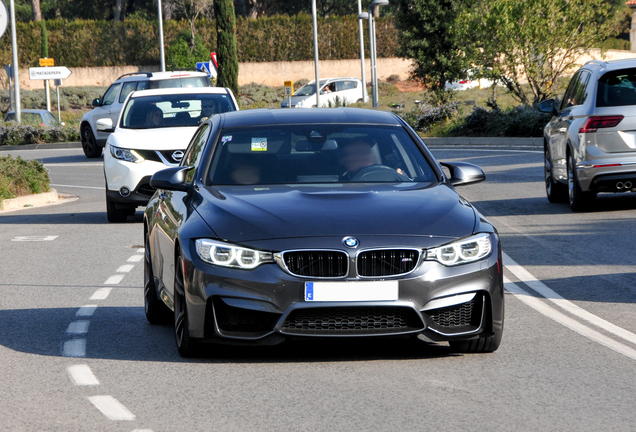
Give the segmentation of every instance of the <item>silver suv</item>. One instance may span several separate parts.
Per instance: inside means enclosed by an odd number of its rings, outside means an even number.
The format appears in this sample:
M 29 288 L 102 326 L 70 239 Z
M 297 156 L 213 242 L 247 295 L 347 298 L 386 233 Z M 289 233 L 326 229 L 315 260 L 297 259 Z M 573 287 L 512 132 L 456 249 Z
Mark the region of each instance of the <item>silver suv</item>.
M 636 191 L 636 58 L 606 62 L 594 60 L 588 62 L 574 74 L 560 103 L 550 99 L 539 103 L 539 111 L 555 115 L 544 129 L 545 179 L 547 197 L 550 202 L 562 202 L 568 199 L 572 211 L 588 210 L 595 201 L 597 193 L 616 193 Z
M 181 71 L 177 72 L 139 72 L 122 75 L 107 89 L 102 98 L 93 99 L 92 104 L 95 108 L 82 117 L 80 125 L 80 133 L 84 154 L 89 158 L 96 158 L 101 156 L 103 148 L 110 133 L 97 130 L 96 121 L 103 118 L 110 118 L 115 125 L 127 96 L 132 92 L 138 90 L 169 88 L 177 88 L 210 87 L 211 83 L 206 74 L 201 72 Z

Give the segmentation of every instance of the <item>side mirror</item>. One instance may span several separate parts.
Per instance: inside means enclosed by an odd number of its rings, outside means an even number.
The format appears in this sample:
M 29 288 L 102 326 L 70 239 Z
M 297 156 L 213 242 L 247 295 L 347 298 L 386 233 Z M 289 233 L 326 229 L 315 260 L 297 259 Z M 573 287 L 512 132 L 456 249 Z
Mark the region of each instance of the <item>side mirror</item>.
M 113 132 L 114 130 L 114 126 L 111 118 L 101 118 L 103 119 L 98 119 L 96 122 L 96 127 L 97 131 L 106 132 Z
M 451 163 L 439 163 L 449 169 L 451 177 L 450 181 L 453 186 L 460 186 L 482 182 L 486 180 L 486 175 L 480 167 L 472 164 L 459 162 Z
M 161 170 L 152 175 L 150 182 L 150 186 L 154 188 L 172 191 L 179 191 L 186 192 L 190 190 L 191 186 L 185 179 L 186 173 L 194 167 L 184 167 L 180 166 L 178 167 L 172 167 Z
M 552 114 L 554 115 L 558 114 L 558 112 L 555 105 L 555 100 L 553 99 L 547 99 L 538 104 L 538 109 L 540 112 Z
M 92 106 L 94 107 L 98 107 L 101 106 L 101 100 L 99 98 L 95 98 L 92 102 Z

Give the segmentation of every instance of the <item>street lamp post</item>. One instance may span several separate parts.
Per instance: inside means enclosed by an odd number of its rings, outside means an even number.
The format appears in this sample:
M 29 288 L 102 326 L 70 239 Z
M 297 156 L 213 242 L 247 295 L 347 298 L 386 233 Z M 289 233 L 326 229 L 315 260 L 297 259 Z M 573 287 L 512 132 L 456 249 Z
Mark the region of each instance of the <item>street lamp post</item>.
M 161 71 L 165 73 L 165 66 L 164 43 L 163 31 L 162 14 L 162 1 L 158 0 L 158 21 L 159 37 L 160 59 Z
M 317 13 L 316 0 L 312 0 L 312 12 L 313 28 L 314 50 L 315 72 L 315 81 L 316 103 L 316 107 L 320 107 L 320 92 L 319 69 L 319 52 L 318 47 L 317 24 Z
M 13 68 L 14 89 L 15 95 L 15 107 L 16 121 L 21 124 L 21 103 L 20 98 L 19 71 L 16 30 L 15 7 L 14 0 L 10 0 L 11 29 L 12 48 Z
M 378 108 L 379 107 L 377 83 L 377 57 L 375 31 L 375 21 L 373 15 L 374 8 L 387 5 L 389 4 L 389 0 L 374 0 L 369 7 L 368 13 L 360 13 L 358 17 L 360 19 L 368 19 L 369 28 L 371 71 L 372 89 L 373 107 Z
M 364 103 L 368 102 L 368 97 L 366 91 L 365 60 L 364 53 L 363 30 L 363 25 L 360 16 L 362 12 L 361 0 L 358 0 L 359 35 L 360 43 L 361 72 L 362 89 L 362 99 Z

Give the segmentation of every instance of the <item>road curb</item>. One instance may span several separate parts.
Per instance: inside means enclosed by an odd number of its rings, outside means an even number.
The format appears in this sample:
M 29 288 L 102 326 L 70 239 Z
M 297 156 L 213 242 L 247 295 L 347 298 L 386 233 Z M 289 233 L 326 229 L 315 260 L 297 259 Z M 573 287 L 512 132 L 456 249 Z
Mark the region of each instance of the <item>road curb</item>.
M 423 141 L 429 146 L 464 146 L 487 147 L 524 147 L 543 148 L 543 138 L 539 137 L 533 137 L 529 138 L 521 137 L 422 137 Z
M 77 148 L 81 148 L 81 142 L 70 142 L 66 143 L 50 143 L 32 144 L 22 145 L 0 146 L 0 151 L 4 151 L 13 149 L 18 150 L 37 150 L 44 149 Z
M 0 211 L 5 211 L 38 206 L 57 202 L 59 198 L 57 191 L 52 189 L 48 192 L 37 194 L 21 196 L 16 198 L 9 199 L 5 199 L 0 202 Z

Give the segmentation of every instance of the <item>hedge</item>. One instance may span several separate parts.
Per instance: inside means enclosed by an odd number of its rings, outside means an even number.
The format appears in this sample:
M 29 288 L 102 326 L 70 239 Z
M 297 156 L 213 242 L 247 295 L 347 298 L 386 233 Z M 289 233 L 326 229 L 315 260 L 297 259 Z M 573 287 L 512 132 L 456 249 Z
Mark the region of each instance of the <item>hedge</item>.
M 131 65 L 137 66 L 159 64 L 158 25 L 156 21 L 137 19 L 126 20 L 122 22 L 56 19 L 46 21 L 50 57 L 54 58 L 57 65 L 72 67 L 118 66 Z M 282 15 L 255 19 L 237 18 L 237 42 L 239 62 L 291 61 L 313 60 L 313 37 L 311 16 L 305 13 L 293 16 Z M 333 16 L 318 20 L 319 49 L 320 59 L 331 60 L 359 58 L 358 20 L 356 16 Z M 38 22 L 17 22 L 17 31 L 19 62 L 22 67 L 37 67 L 41 49 L 41 28 Z M 377 57 L 396 57 L 398 46 L 397 33 L 391 16 L 376 19 Z M 200 18 L 196 23 L 197 34 L 212 51 L 216 50 L 215 22 Z M 181 31 L 189 29 L 189 22 L 169 20 L 164 23 L 164 43 L 168 47 Z M 12 62 L 11 45 L 5 34 L 5 43 L 0 45 L 0 61 L 7 65 Z M 368 31 L 365 24 L 365 48 L 368 56 Z

